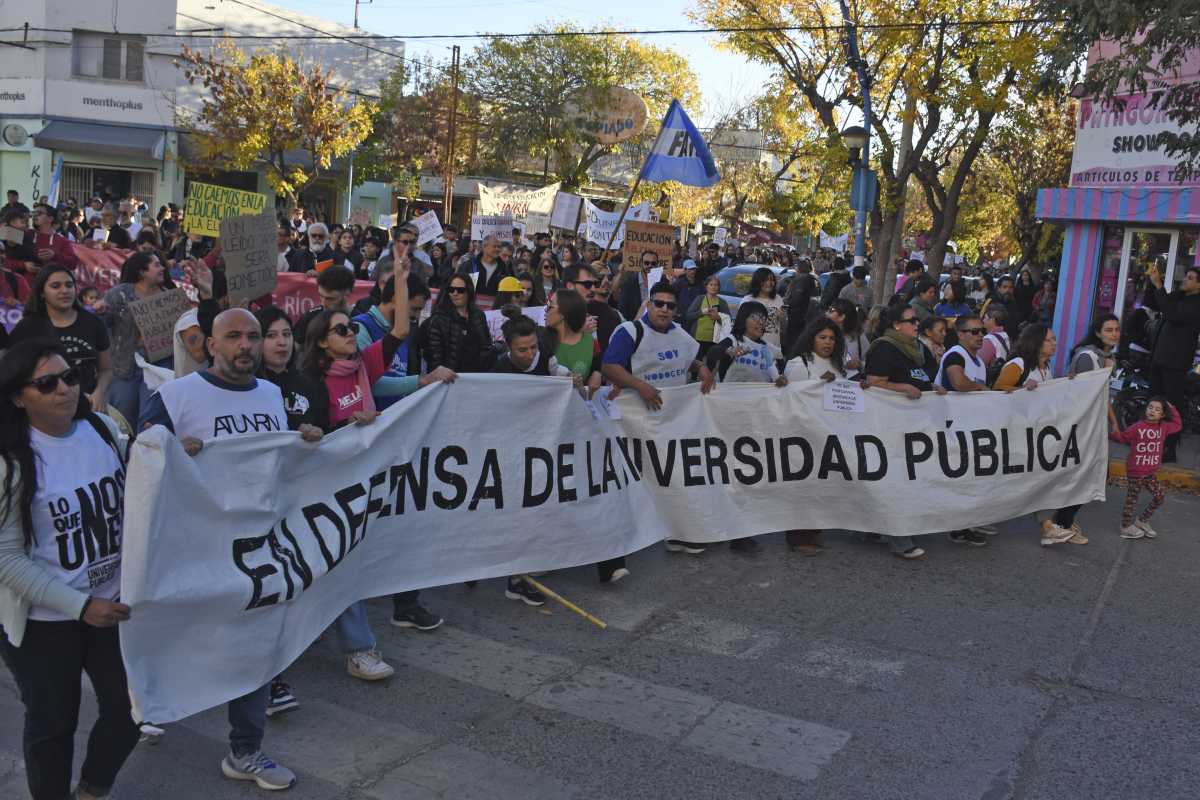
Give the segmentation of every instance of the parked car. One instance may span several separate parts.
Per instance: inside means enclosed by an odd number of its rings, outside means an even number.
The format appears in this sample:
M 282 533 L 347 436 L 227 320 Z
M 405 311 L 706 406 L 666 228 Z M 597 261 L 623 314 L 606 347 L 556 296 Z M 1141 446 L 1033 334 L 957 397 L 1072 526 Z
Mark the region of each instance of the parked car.
M 741 303 L 748 293 L 754 272 L 763 267 L 763 264 L 745 263 L 726 267 L 715 273 L 720 282 L 720 296 L 729 306 L 731 315 L 736 316 L 737 310 Z M 793 269 L 774 266 L 768 266 L 777 276 L 777 294 L 786 295 L 787 288 L 795 274 Z

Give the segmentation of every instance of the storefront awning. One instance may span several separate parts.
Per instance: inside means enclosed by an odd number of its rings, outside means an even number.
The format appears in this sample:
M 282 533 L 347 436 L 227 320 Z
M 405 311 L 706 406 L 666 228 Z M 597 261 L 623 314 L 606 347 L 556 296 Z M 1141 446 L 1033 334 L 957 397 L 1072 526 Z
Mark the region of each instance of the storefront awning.
M 1037 215 L 1041 220 L 1060 222 L 1074 221 L 1080 222 L 1144 223 L 1191 225 L 1200 223 L 1200 188 L 1133 187 L 1119 188 L 1085 188 L 1039 189 L 1037 201 Z
M 33 137 L 35 146 L 41 148 L 89 155 L 93 154 L 161 160 L 164 155 L 166 135 L 163 131 L 114 125 L 59 121 L 52 121 Z

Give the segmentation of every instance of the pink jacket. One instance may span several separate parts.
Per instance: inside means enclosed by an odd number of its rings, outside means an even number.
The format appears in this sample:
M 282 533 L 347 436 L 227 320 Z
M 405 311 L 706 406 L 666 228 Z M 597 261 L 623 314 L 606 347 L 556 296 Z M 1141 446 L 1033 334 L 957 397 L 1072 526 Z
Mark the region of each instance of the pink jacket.
M 1180 431 L 1183 427 L 1178 413 L 1171 404 L 1167 404 L 1165 419 L 1157 423 L 1141 421 L 1122 431 L 1110 431 L 1109 436 L 1112 441 L 1128 444 L 1131 448 L 1126 460 L 1126 472 L 1128 477 L 1137 478 L 1155 475 L 1161 465 L 1165 438 Z

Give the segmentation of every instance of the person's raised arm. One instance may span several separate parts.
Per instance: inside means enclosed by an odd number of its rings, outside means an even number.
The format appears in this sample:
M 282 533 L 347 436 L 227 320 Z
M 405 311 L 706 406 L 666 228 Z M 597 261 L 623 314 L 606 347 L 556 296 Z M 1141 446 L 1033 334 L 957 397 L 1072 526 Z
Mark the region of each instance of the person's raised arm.
M 408 277 L 411 270 L 411 261 L 408 255 L 408 245 L 397 242 L 393 246 L 394 309 L 393 322 L 391 333 L 396 339 L 403 340 L 410 334 L 410 320 L 408 310 L 409 295 L 408 290 Z

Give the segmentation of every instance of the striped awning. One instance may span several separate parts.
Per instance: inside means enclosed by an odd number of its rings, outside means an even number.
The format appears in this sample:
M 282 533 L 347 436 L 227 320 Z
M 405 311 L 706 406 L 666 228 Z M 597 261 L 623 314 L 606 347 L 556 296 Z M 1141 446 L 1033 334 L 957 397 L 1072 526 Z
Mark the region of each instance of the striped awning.
M 1084 188 L 1042 189 L 1038 191 L 1037 216 L 1046 221 L 1084 221 L 1186 225 L 1200 224 L 1200 188 L 1123 187 L 1119 188 Z

